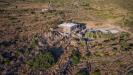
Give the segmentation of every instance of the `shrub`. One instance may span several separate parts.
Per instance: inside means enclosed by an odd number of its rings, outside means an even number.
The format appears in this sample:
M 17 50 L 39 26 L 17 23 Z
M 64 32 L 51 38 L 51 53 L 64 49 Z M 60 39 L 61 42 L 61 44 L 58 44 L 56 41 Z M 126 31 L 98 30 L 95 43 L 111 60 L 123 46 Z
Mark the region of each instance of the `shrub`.
M 9 16 L 9 20 L 16 20 L 18 18 L 14 16 Z
M 80 40 L 82 41 L 80 41 L 81 46 L 85 46 L 86 45 L 85 41 Z
M 120 40 L 119 41 L 121 49 L 122 50 L 127 50 L 128 48 L 128 44 L 127 40 L 129 36 L 129 34 L 128 33 L 122 32 L 120 35 Z
M 26 63 L 31 67 L 35 69 L 36 68 L 43 69 L 47 69 L 51 67 L 54 63 L 55 62 L 54 58 L 50 52 L 45 52 L 47 53 L 41 53 L 36 56 L 31 60 Z
M 85 70 L 86 71 L 81 71 L 76 74 L 78 75 L 89 75 L 89 73 Z
M 128 75 L 133 75 L 133 70 L 131 70 L 131 71 L 126 74 Z
M 91 74 L 94 75 L 101 75 L 100 71 L 101 70 L 97 69 Z
M 79 52 L 78 51 L 74 51 L 71 57 L 72 61 L 72 64 L 75 65 L 79 63 L 80 59 L 80 57 L 81 57 Z
M 88 32 L 85 34 L 85 38 L 105 38 L 109 39 L 113 38 L 113 36 L 112 38 L 113 34 L 109 34 L 111 33 L 107 34 L 100 32 Z

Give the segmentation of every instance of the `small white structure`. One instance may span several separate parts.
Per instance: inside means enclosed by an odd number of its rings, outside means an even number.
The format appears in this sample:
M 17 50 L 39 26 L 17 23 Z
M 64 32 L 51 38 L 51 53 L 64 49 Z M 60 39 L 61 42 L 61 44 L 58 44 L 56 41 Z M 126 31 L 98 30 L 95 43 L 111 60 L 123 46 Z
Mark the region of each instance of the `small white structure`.
M 67 33 L 71 33 L 72 31 L 76 30 L 76 29 L 78 25 L 79 24 L 73 23 L 64 23 L 57 26 L 60 28 L 62 28 L 63 32 Z
M 114 29 L 110 29 L 109 32 L 113 34 L 116 34 L 120 32 L 119 30 Z
M 49 10 L 50 9 L 44 8 L 40 10 L 42 11 L 40 12 L 45 12 Z

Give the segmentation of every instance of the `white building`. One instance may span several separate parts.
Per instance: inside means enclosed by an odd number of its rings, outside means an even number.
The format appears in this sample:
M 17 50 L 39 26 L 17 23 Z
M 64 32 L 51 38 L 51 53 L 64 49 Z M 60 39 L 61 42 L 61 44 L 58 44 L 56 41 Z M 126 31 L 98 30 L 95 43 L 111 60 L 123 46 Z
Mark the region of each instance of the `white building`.
M 61 30 L 66 33 L 70 33 L 77 28 L 78 24 L 74 23 L 65 23 L 58 25 L 58 27 L 63 29 Z

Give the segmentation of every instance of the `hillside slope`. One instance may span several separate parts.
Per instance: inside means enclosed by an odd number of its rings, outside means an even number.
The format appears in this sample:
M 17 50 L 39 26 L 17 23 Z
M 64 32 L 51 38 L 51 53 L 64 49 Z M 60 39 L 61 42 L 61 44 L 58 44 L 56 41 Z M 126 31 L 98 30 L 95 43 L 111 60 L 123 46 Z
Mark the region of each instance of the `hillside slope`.
M 124 75 L 133 68 L 133 10 L 133 0 L 0 0 L 0 75 L 66 75 L 73 75 L 78 73 L 81 74 L 87 74 L 89 73 L 93 75 Z M 50 28 L 54 27 L 63 22 L 75 22 L 84 23 L 90 28 L 100 28 L 98 27 L 107 28 L 117 28 L 125 31 L 120 34 L 116 35 L 104 35 L 96 33 L 97 34 L 90 34 L 89 37 L 91 36 L 96 37 L 94 42 L 90 43 L 89 42 L 89 46 L 85 44 L 85 42 L 78 39 L 67 37 L 63 37 L 58 34 L 58 32 L 54 32 L 50 31 Z M 97 37 L 103 35 L 110 38 L 103 38 Z M 70 45 L 72 44 L 69 42 L 76 43 L 75 45 Z M 85 49 L 89 47 L 89 50 Z

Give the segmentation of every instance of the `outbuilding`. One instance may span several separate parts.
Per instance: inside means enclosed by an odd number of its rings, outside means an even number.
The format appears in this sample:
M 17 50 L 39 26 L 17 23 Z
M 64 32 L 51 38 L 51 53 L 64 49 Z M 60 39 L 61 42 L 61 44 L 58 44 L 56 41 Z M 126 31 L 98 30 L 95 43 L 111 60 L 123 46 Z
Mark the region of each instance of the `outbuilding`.
M 61 28 L 64 33 L 69 33 L 73 32 L 77 30 L 82 30 L 86 28 L 86 26 L 84 25 L 82 25 L 78 23 L 63 23 L 57 26 L 60 28 Z
M 61 30 L 66 33 L 70 33 L 77 28 L 77 24 L 73 23 L 65 23 L 58 25 L 58 27 L 63 29 Z

